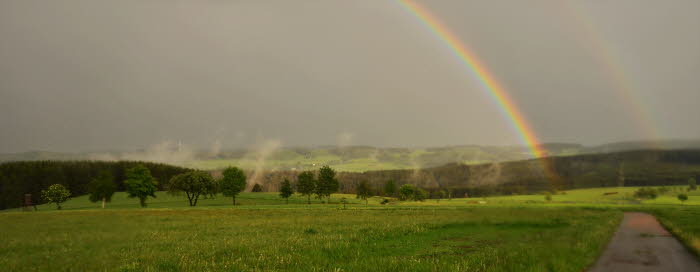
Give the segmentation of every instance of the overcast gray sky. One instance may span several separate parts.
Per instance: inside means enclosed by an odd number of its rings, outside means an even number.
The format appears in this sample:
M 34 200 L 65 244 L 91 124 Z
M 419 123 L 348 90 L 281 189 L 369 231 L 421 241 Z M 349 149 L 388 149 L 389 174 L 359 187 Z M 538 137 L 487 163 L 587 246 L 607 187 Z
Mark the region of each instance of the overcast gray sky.
M 225 147 L 244 147 L 264 139 L 278 139 L 283 145 L 364 144 L 384 146 L 439 146 L 457 144 L 519 144 L 517 135 L 475 78 L 434 34 L 395 1 L 308 1 L 184 1 L 99 0 L 67 1 L 0 0 L 0 153 L 33 150 L 76 151 L 143 148 L 170 139 L 205 148 L 218 140 Z M 700 138 L 700 14 L 700 0 L 543 1 L 438 0 L 419 1 L 474 50 L 514 99 L 543 141 L 574 142 L 589 144 L 649 138 L 640 128 L 639 117 L 627 105 L 638 104 L 651 117 L 645 122 L 665 138 Z M 621 96 L 606 64 L 618 62 L 627 85 L 632 86 L 632 96 Z

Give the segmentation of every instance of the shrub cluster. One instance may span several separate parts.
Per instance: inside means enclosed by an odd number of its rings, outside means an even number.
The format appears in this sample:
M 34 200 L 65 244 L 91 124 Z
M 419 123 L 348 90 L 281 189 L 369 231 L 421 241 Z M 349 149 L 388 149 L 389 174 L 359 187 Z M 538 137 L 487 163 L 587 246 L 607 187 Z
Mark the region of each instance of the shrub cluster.
M 636 191 L 635 190 L 634 196 L 635 198 L 646 199 L 655 199 L 658 195 L 658 193 L 656 189 L 652 188 L 641 188 Z

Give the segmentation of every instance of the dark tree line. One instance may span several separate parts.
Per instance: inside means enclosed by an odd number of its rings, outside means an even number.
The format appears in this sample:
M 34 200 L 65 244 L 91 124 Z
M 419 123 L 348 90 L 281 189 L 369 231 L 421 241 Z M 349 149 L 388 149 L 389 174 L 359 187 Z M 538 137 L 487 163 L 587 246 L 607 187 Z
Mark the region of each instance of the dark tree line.
M 0 209 L 14 208 L 22 205 L 24 198 L 24 194 L 32 194 L 32 202 L 39 204 L 46 203 L 41 197 L 41 191 L 54 184 L 64 185 L 71 193 L 73 197 L 88 194 L 89 183 L 100 176 L 108 174 L 112 177 L 117 191 L 125 191 L 126 169 L 132 168 L 138 165 L 142 165 L 149 169 L 153 177 L 159 182 L 157 190 L 164 190 L 164 184 L 174 176 L 191 170 L 185 168 L 157 163 L 126 161 L 111 162 L 101 161 L 33 161 L 29 162 L 10 162 L 0 164 Z

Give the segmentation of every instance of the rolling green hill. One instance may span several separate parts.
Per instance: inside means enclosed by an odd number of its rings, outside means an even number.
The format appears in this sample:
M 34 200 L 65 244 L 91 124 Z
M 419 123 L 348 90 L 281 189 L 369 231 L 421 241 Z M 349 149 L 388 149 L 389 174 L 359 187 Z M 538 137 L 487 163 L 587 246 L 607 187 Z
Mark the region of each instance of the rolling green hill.
M 328 165 L 339 171 L 348 172 L 426 168 L 436 167 L 451 163 L 476 165 L 485 163 L 524 160 L 532 158 L 528 148 L 521 146 L 488 146 L 470 145 L 439 147 L 392 148 L 365 146 L 353 146 L 343 147 L 329 146 L 307 147 L 283 147 L 265 153 L 252 149 L 225 150 L 214 152 L 207 150 L 191 151 L 178 151 L 177 146 L 171 145 L 151 150 L 69 153 L 41 151 L 7 154 L 0 154 L 0 162 L 15 161 L 58 160 L 136 160 L 160 162 L 186 167 L 207 170 L 221 169 L 233 165 L 246 169 L 285 170 L 302 170 L 315 169 L 322 165 Z M 700 148 L 700 140 L 669 140 L 667 141 L 641 141 L 612 143 L 598 146 L 587 146 L 569 143 L 548 143 L 541 146 L 551 156 L 569 156 L 585 154 L 611 153 L 638 150 L 663 149 L 667 150 Z

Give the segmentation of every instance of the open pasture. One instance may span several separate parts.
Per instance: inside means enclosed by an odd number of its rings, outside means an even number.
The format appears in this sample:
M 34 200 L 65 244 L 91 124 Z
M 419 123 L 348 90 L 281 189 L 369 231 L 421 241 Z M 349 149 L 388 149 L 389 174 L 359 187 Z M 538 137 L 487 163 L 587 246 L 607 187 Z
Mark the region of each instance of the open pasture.
M 694 191 L 684 204 L 672 203 L 671 196 L 678 187 L 654 200 L 640 201 L 629 198 L 636 188 L 600 188 L 566 191 L 552 196 L 552 201 L 545 201 L 544 195 L 503 196 L 483 198 L 430 199 L 422 202 L 405 201 L 379 205 L 380 197 L 370 198 L 369 205 L 349 194 L 333 194 L 331 204 L 324 204 L 312 197 L 312 205 L 306 205 L 306 198 L 295 194 L 287 204 L 275 193 L 243 193 L 236 199 L 240 205 L 233 207 L 230 199 L 219 195 L 212 199 L 201 199 L 197 207 L 189 207 L 184 197 L 159 192 L 156 198 L 148 200 L 148 208 L 139 208 L 138 201 L 118 192 L 104 210 L 84 196 L 74 198 L 63 204 L 63 211 L 56 211 L 54 205 L 41 205 L 38 212 L 7 211 L 0 213 L 0 266 L 12 271 L 27 268 L 46 271 L 373 271 L 581 271 L 593 264 L 619 224 L 623 211 L 640 210 L 652 213 L 690 248 L 698 252 L 700 232 L 700 196 Z M 348 203 L 343 209 L 342 198 Z M 610 190 L 619 193 L 605 195 Z
M 315 205 L 304 209 L 216 209 L 206 208 L 186 210 L 160 209 L 89 210 L 31 213 L 3 213 L 0 220 L 2 248 L 0 266 L 14 270 L 24 267 L 49 271 L 71 270 L 76 271 L 104 270 L 113 271 L 235 271 L 243 270 L 274 271 L 283 270 L 302 271 L 579 271 L 594 261 L 619 221 L 621 212 L 566 208 L 512 208 L 490 207 L 468 208 L 427 208 L 339 209 Z

